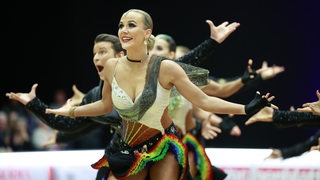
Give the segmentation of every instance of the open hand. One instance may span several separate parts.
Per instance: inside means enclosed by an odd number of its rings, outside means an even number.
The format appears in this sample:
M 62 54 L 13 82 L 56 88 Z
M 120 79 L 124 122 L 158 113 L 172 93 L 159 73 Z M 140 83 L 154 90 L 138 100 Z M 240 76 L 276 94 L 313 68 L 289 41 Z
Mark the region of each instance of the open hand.
M 206 23 L 209 25 L 210 29 L 210 37 L 219 43 L 221 43 L 233 32 L 240 26 L 240 23 L 234 22 L 230 24 L 226 21 L 217 26 L 215 26 L 213 22 L 210 20 L 206 20 Z
M 281 73 L 285 71 L 285 68 L 282 66 L 274 65 L 269 67 L 267 61 L 263 61 L 262 66 L 261 68 L 256 71 L 258 72 L 256 73 L 261 74 L 262 79 L 265 80 L 270 79 Z
M 73 107 L 72 103 L 70 102 L 73 100 L 69 99 L 68 99 L 66 103 L 61 107 L 57 109 L 46 108 L 46 109 L 45 113 L 50 114 L 55 114 L 56 116 L 60 115 L 65 116 L 70 116 L 70 111 L 71 107 Z
M 272 122 L 273 120 L 273 115 L 274 109 L 271 107 L 266 106 L 257 113 L 250 117 L 245 123 L 245 125 L 249 125 L 257 122 Z
M 202 124 L 201 133 L 203 137 L 207 140 L 213 139 L 218 136 L 218 133 L 221 133 L 221 129 L 216 126 L 212 125 L 216 123 L 213 121 L 215 120 L 211 119 L 211 115 L 209 115 L 208 118 L 204 119 L 203 123 Z
M 30 101 L 36 97 L 36 89 L 38 85 L 38 84 L 35 83 L 31 88 L 30 92 L 28 93 L 20 93 L 22 92 L 16 93 L 12 92 L 8 93 L 6 93 L 6 95 L 9 99 L 18 101 L 23 104 L 25 105 L 30 102 Z
M 318 101 L 305 103 L 301 106 L 304 108 L 298 108 L 297 111 L 302 112 L 311 112 L 315 115 L 320 115 L 320 91 L 318 90 L 317 89 L 316 94 L 318 98 Z
M 85 95 L 84 93 L 79 90 L 76 86 L 77 85 L 73 85 L 72 88 L 74 94 L 73 95 L 70 99 L 71 99 L 70 104 L 71 102 L 71 105 L 75 106 L 79 105 L 82 101 L 82 100 Z

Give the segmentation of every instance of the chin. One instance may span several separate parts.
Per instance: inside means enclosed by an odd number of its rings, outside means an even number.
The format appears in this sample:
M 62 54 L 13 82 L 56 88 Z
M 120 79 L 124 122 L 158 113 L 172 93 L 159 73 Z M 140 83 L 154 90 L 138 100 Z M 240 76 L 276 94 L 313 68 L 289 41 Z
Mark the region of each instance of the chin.
M 123 43 L 121 44 L 123 49 L 127 50 L 128 46 L 129 47 L 131 46 L 127 43 Z

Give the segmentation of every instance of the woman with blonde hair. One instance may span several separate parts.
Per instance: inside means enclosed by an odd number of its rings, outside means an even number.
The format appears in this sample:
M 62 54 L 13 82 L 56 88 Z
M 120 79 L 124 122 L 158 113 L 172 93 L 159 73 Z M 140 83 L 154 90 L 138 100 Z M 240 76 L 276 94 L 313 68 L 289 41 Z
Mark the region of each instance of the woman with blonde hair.
M 102 93 L 102 99 L 93 103 L 81 106 L 73 106 L 70 101 L 64 106 L 58 109 L 46 109 L 46 113 L 73 117 L 82 116 L 95 116 L 104 114 L 109 112 L 114 108 L 118 112 L 122 119 L 122 130 L 119 151 L 107 151 L 99 161 L 92 166 L 95 168 L 110 167 L 112 173 L 116 178 L 135 179 L 145 179 L 149 176 L 152 179 L 185 179 L 185 173 L 187 169 L 187 159 L 185 146 L 167 113 L 168 109 L 170 93 L 174 86 L 180 94 L 196 105 L 205 110 L 212 112 L 226 114 L 246 114 L 251 115 L 257 112 L 265 106 L 270 105 L 270 101 L 275 98 L 268 93 L 264 96 L 257 93 L 254 99 L 246 105 L 230 102 L 214 97 L 207 95 L 191 82 L 183 68 L 175 62 L 158 56 L 150 56 L 149 51 L 153 48 L 154 38 L 152 34 L 153 26 L 153 22 L 151 17 L 147 12 L 137 9 L 130 9 L 123 14 L 119 23 L 118 36 L 122 46 L 126 50 L 127 55 L 123 57 L 110 59 L 106 62 L 104 72 L 105 81 Z

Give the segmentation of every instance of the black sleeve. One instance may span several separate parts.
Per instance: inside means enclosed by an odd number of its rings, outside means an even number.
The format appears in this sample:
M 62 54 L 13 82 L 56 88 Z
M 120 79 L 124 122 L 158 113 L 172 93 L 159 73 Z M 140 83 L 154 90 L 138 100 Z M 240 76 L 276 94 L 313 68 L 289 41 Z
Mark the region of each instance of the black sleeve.
M 72 132 L 60 131 L 58 132 L 56 140 L 57 143 L 67 143 L 75 140 L 79 138 L 85 134 L 86 134 L 92 130 L 96 129 L 98 127 L 103 125 L 96 123 L 90 123 L 92 124 L 87 124 L 87 126 L 82 126 L 82 128 Z
M 258 86 L 262 84 L 263 80 L 261 74 L 257 74 L 253 79 L 247 81 L 241 89 L 237 92 L 235 93 L 242 93 L 253 89 L 253 90 L 257 89 Z
M 200 44 L 189 52 L 183 56 L 175 60 L 178 62 L 180 62 L 193 65 L 196 66 L 201 64 L 208 56 L 212 54 L 219 43 L 214 40 L 210 38 Z
M 43 122 L 52 128 L 61 131 L 67 131 L 72 132 L 81 130 L 83 128 L 87 128 L 87 126 L 93 126 L 92 123 L 94 124 L 97 122 L 103 124 L 108 124 L 116 126 L 119 126 L 121 122 L 121 118 L 115 110 L 107 114 L 101 116 L 93 117 L 78 117 L 74 119 L 66 116 L 56 116 L 53 114 L 46 114 L 44 109 L 48 108 L 48 105 L 44 103 L 38 98 L 36 97 L 27 104 L 26 103 L 26 108 Z M 97 86 L 88 92 L 83 99 L 80 105 L 86 104 L 97 101 L 97 100 L 101 99 L 100 86 Z
M 222 133 L 226 134 L 230 134 L 231 131 L 234 126 L 236 126 L 236 123 L 234 123 L 233 118 L 234 117 L 230 117 L 226 116 L 227 117 L 224 117 L 220 124 L 219 123 L 220 128 L 222 131 Z
M 262 79 L 261 74 L 257 74 L 254 78 L 249 80 L 245 83 L 244 83 L 243 87 L 241 87 L 238 91 L 233 94 L 232 95 L 232 96 L 247 92 L 247 91 L 251 90 L 255 90 L 262 84 L 264 80 Z M 222 78 L 211 76 L 209 76 L 209 80 L 210 79 L 216 82 L 220 83 L 224 83 L 228 82 L 233 81 L 239 78 L 243 78 L 241 76 L 237 76 L 226 78 Z
M 77 129 L 77 124 L 85 124 L 89 122 L 86 118 L 77 118 L 77 122 L 76 120 L 65 116 L 56 116 L 53 114 L 46 114 L 44 109 L 48 108 L 48 105 L 44 103 L 38 98 L 36 97 L 27 104 L 26 105 L 27 110 L 29 111 L 36 116 L 36 117 L 47 125 L 54 129 L 61 131 L 73 131 Z
M 273 114 L 273 123 L 274 123 L 276 127 L 280 128 L 295 127 L 293 126 L 304 127 L 320 127 L 320 116 L 318 115 L 314 115 L 311 113 L 304 112 L 290 111 L 285 111 L 275 110 Z
M 309 151 L 311 147 L 318 144 L 318 139 L 320 136 L 320 130 L 318 130 L 315 134 L 306 140 L 306 141 L 298 143 L 290 147 L 282 148 L 280 148 L 280 150 L 282 154 L 283 159 L 289 158 L 291 157 L 298 156 L 304 153 L 305 152 Z

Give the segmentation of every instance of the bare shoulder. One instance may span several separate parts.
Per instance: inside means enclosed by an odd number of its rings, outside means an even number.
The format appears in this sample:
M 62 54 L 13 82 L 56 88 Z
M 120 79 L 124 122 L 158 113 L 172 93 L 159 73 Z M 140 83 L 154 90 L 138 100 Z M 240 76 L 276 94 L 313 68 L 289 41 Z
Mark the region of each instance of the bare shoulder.
M 177 79 L 180 79 L 180 77 L 187 77 L 184 71 L 181 66 L 172 60 L 163 60 L 161 64 L 160 69 L 159 78 L 162 85 L 167 88 L 172 86 Z M 168 85 L 165 85 L 166 84 Z
M 161 71 L 163 71 L 167 73 L 171 73 L 169 74 L 177 72 L 180 70 L 182 70 L 183 72 L 183 70 L 180 65 L 175 62 L 172 60 L 163 60 L 161 64 Z
M 162 65 L 170 66 L 175 65 L 179 65 L 175 62 L 173 61 L 175 60 L 166 59 L 162 61 Z
M 105 63 L 103 71 L 104 71 L 105 79 L 107 79 L 110 83 L 112 78 L 112 77 L 114 73 L 115 67 L 118 62 L 121 59 L 119 58 L 111 58 L 109 59 L 105 62 Z

